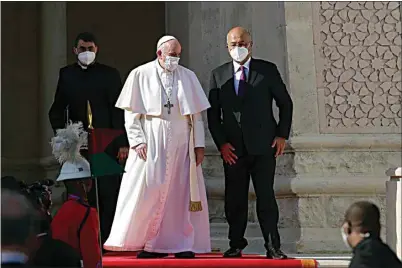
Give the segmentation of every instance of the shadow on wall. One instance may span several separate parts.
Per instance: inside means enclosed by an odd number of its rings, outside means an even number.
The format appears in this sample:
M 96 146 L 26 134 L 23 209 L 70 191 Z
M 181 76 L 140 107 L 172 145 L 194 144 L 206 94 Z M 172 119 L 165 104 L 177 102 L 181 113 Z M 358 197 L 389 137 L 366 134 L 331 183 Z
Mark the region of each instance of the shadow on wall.
M 279 210 L 279 216 L 280 216 L 278 225 L 282 241 L 283 248 L 286 252 L 293 253 L 299 253 L 299 242 L 301 238 L 301 227 L 299 213 L 299 198 L 292 189 L 292 181 L 297 180 L 294 168 L 294 159 L 295 155 L 291 148 L 288 147 L 284 155 L 278 158 L 277 163 L 275 182 L 274 186 Z

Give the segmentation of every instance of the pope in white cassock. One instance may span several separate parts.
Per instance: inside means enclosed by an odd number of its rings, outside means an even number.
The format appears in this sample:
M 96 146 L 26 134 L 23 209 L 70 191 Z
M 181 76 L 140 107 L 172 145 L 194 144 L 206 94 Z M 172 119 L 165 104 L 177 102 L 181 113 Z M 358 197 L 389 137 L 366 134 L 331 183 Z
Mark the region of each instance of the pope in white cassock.
M 179 65 L 181 46 L 177 39 L 171 36 L 165 36 L 157 43 L 157 59 L 132 70 L 126 81 L 115 107 L 125 109 L 125 125 L 131 149 L 126 164 L 126 172 L 123 177 L 111 233 L 104 246 L 105 250 L 118 251 L 141 251 L 136 257 L 141 258 L 155 258 L 166 257 L 168 253 L 174 253 L 177 258 L 193 258 L 195 253 L 206 253 L 211 251 L 208 208 L 204 180 L 200 163 L 203 161 L 205 144 L 204 127 L 201 112 L 211 107 L 194 72 Z

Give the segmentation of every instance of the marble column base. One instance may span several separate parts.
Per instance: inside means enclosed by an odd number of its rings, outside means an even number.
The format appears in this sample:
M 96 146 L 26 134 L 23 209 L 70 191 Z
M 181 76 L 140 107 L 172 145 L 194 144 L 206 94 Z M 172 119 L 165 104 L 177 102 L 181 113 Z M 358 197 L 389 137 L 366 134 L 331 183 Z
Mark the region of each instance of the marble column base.
M 386 239 L 387 244 L 393 249 L 399 258 L 402 259 L 402 167 L 389 169 L 385 174 L 390 177 L 390 180 L 386 182 L 386 210 L 387 208 L 386 222 L 388 230 L 387 234 Z

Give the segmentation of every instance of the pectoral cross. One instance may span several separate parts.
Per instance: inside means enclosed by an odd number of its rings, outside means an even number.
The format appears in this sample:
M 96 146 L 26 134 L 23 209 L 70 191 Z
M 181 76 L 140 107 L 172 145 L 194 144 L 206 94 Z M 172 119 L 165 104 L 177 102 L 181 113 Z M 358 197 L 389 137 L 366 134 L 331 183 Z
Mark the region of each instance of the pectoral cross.
M 171 114 L 171 109 L 174 105 L 170 103 L 170 100 L 168 100 L 166 104 L 163 106 L 166 107 L 168 110 L 168 114 Z

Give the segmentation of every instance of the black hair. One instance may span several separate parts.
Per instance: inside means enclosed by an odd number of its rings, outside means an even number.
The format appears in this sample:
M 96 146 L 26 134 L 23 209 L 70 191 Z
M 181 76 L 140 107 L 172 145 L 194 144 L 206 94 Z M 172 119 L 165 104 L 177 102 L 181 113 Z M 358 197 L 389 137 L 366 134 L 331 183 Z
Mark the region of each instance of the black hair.
M 85 42 L 92 42 L 96 45 L 97 45 L 97 41 L 96 38 L 93 33 L 87 32 L 83 32 L 78 34 L 75 40 L 74 47 L 77 47 L 80 40 L 83 40 Z
M 374 204 L 370 202 L 366 201 L 359 201 L 351 205 L 346 212 L 345 217 L 345 222 L 348 222 L 350 229 L 358 229 L 362 232 L 367 232 L 373 235 L 378 236 L 380 235 L 381 224 L 380 223 L 380 211 L 378 207 Z

